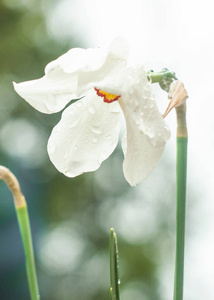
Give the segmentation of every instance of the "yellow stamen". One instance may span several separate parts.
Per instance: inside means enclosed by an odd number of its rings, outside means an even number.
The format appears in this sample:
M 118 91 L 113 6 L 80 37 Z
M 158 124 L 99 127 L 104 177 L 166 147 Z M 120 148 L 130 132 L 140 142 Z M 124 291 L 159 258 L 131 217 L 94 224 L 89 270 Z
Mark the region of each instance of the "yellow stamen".
M 104 91 L 100 90 L 96 88 L 94 88 L 98 96 L 99 96 L 103 97 L 103 101 L 107 103 L 112 103 L 114 101 L 118 100 L 120 97 L 120 95 L 116 95 L 108 93 Z

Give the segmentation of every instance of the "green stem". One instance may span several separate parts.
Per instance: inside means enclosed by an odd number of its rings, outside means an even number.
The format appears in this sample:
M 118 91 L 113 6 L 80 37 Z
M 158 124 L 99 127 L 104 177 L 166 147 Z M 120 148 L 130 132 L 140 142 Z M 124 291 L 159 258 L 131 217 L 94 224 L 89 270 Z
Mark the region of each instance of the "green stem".
M 185 104 L 176 108 L 177 116 L 178 127 L 177 134 L 177 167 L 176 174 L 177 172 L 176 185 L 176 243 L 175 266 L 174 293 L 174 300 L 183 300 L 184 263 L 184 258 L 185 236 L 185 219 L 186 197 L 186 184 L 187 162 L 187 139 L 186 118 L 186 113 Z
M 149 77 L 151 81 L 151 83 L 159 83 L 165 79 L 165 80 L 170 79 L 178 80 L 177 79 L 177 78 L 174 73 L 170 71 L 167 69 L 163 69 L 163 70 L 159 72 L 149 71 L 148 70 L 147 74 Z
M 148 80 L 152 83 L 159 83 L 160 87 L 165 91 L 169 92 L 170 87 L 171 83 L 175 80 L 177 80 L 177 77 L 176 77 L 174 72 L 172 72 L 165 68 L 159 72 L 149 71 L 147 73 Z
M 38 288 L 35 265 L 33 249 L 31 235 L 30 224 L 28 214 L 27 205 L 24 197 L 21 191 L 19 183 L 17 179 L 11 171 L 5 167 L 0 165 L 0 179 L 4 180 L 8 187 L 11 191 L 13 195 L 16 212 L 19 226 L 23 244 L 26 261 L 27 276 L 28 280 L 31 297 L 31 300 L 39 300 L 40 298 Z
M 31 232 L 28 214 L 27 204 L 23 205 L 25 206 L 20 207 L 16 207 L 16 211 L 20 230 L 22 238 L 25 255 L 26 261 L 26 266 L 28 282 L 30 291 L 31 299 L 32 300 L 38 300 L 40 299 L 37 281 L 35 264 L 34 257 L 32 242 L 31 236 Z
M 114 300 L 120 300 L 120 296 L 119 285 L 120 284 L 119 279 L 119 266 L 118 255 L 117 238 L 113 228 L 111 228 L 110 233 L 110 280 L 111 286 L 110 291 L 111 299 Z

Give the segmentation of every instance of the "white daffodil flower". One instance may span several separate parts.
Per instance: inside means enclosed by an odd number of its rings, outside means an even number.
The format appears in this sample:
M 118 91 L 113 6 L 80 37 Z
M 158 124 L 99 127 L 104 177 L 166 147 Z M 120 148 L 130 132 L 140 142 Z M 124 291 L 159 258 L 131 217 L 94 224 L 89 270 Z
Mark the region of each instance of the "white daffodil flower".
M 161 114 L 158 110 L 143 65 L 132 66 L 128 64 L 128 48 L 126 44 L 121 38 L 117 38 L 107 49 L 84 49 L 74 48 L 47 65 L 45 69 L 45 74 L 42 78 L 18 84 L 14 83 L 14 87 L 17 93 L 36 109 L 44 113 L 54 113 L 61 110 L 73 99 L 82 98 L 66 108 L 59 123 L 54 128 L 48 142 L 48 152 L 51 160 L 57 169 L 69 177 L 74 177 L 85 172 L 97 170 L 103 161 L 109 157 L 117 146 L 121 124 L 121 111 L 124 115 L 126 123 L 126 132 L 123 138 L 122 147 L 125 156 L 123 166 L 124 175 L 129 184 L 134 186 L 150 174 L 158 162 L 164 149 L 165 144 L 169 137 L 169 132 Z

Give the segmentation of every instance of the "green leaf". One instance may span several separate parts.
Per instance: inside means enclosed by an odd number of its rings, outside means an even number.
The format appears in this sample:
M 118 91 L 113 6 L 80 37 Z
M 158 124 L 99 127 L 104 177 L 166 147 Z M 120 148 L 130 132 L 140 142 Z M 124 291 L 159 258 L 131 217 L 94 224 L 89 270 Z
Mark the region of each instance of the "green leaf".
M 118 250 L 116 233 L 115 233 L 113 228 L 111 228 L 110 233 L 110 283 L 111 285 L 110 290 L 111 300 L 119 300 L 120 298 L 120 288 L 119 271 L 119 267 Z

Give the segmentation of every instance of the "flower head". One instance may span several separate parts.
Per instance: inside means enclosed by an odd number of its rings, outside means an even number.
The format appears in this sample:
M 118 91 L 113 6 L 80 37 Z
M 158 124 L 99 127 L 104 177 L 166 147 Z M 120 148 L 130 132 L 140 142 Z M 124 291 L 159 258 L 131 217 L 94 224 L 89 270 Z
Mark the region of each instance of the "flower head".
M 73 99 L 82 98 L 66 108 L 59 123 L 54 128 L 48 142 L 48 152 L 51 160 L 59 171 L 70 177 L 74 177 L 83 173 L 98 169 L 102 162 L 109 157 L 117 146 L 121 124 L 121 112 L 123 113 L 126 123 L 126 132 L 122 141 L 124 156 L 123 170 L 126 180 L 133 186 L 140 182 L 151 173 L 161 156 L 166 142 L 169 137 L 169 133 L 161 114 L 158 110 L 143 65 L 132 66 L 128 64 L 128 48 L 124 40 L 118 38 L 106 49 L 84 49 L 74 48 L 47 65 L 45 69 L 45 75 L 40 79 L 14 84 L 15 91 L 35 108 L 44 113 L 53 113 L 61 110 Z

